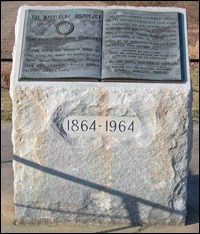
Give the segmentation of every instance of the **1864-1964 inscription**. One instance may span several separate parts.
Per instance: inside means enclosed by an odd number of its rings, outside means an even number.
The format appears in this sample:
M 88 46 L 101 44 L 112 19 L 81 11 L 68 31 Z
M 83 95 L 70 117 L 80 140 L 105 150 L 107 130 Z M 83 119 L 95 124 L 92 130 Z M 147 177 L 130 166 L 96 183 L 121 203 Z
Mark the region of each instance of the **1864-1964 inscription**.
M 77 136 L 107 136 L 121 136 L 125 135 L 127 136 L 136 137 L 138 133 L 141 126 L 141 124 L 138 118 L 139 117 L 134 116 L 130 117 L 124 116 L 120 117 L 108 116 L 69 116 L 64 119 L 63 123 L 63 127 L 64 131 L 72 137 Z
M 181 61 L 182 46 L 181 39 L 183 35 L 181 33 L 181 23 L 179 13 L 175 12 L 158 12 L 118 9 L 101 10 L 95 9 L 72 9 L 68 10 L 27 10 L 23 39 L 23 52 L 21 56 L 21 61 L 20 78 L 38 78 L 42 79 L 59 78 L 84 78 L 108 80 L 124 80 L 128 79 L 135 80 L 179 81 L 183 80 L 183 65 Z

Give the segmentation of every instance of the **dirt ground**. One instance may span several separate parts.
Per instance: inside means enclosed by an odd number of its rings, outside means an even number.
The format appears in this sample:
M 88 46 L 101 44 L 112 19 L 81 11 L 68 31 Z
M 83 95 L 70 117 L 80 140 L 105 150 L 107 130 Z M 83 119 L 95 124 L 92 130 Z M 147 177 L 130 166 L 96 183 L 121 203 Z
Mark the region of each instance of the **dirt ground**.
M 173 7 L 177 7 L 186 8 L 188 20 L 188 28 L 189 50 L 189 56 L 192 58 L 199 58 L 199 1 L 2 1 L 1 4 L 1 58 L 12 58 L 12 51 L 14 43 L 14 36 L 15 38 L 14 31 L 18 8 L 22 5 L 30 5 L 61 6 L 67 5 L 78 6 L 108 6 L 113 5 L 136 6 L 150 6 Z

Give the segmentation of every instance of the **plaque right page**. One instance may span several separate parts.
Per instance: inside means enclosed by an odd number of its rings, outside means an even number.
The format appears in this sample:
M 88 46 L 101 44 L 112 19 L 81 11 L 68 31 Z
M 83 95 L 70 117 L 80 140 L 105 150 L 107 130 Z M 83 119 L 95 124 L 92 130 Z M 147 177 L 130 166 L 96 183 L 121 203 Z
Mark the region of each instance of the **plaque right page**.
M 181 81 L 181 69 L 180 48 L 179 27 L 178 12 L 158 12 L 120 9 L 104 10 L 103 30 L 102 63 L 102 79 L 108 80 L 112 79 L 129 80 L 172 81 Z

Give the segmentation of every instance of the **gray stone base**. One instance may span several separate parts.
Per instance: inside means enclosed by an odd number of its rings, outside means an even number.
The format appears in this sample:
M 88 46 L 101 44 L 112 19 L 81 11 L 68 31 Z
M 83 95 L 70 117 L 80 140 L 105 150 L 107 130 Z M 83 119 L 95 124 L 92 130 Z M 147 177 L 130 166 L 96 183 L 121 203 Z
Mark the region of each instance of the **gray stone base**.
M 75 221 L 93 223 L 147 224 L 180 224 L 185 222 L 186 214 L 188 164 L 190 159 L 192 130 L 191 117 L 191 94 L 189 89 L 168 87 L 164 88 L 134 88 L 134 85 L 123 85 L 122 87 L 109 85 L 94 85 L 90 86 L 78 84 L 70 87 L 42 87 L 19 86 L 12 89 L 11 94 L 13 102 L 13 127 L 12 138 L 14 149 L 14 189 L 15 213 L 17 222 L 33 223 L 38 222 L 56 222 Z M 92 135 L 85 136 L 79 135 L 71 137 L 63 128 L 63 121 L 68 116 L 86 116 L 137 117 L 136 130 L 132 136 L 120 135 Z

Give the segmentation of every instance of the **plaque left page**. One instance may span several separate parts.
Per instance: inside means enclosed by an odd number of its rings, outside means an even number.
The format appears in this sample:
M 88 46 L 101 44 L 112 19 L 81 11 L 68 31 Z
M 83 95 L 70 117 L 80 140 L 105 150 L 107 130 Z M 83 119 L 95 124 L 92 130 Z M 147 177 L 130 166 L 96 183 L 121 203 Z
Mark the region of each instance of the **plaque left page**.
M 21 54 L 19 79 L 37 79 L 41 80 L 56 79 L 80 79 L 84 78 L 99 79 L 101 75 L 101 54 L 102 32 L 102 23 L 103 11 L 95 9 L 82 9 L 56 10 L 26 10 L 23 34 L 22 52 Z

